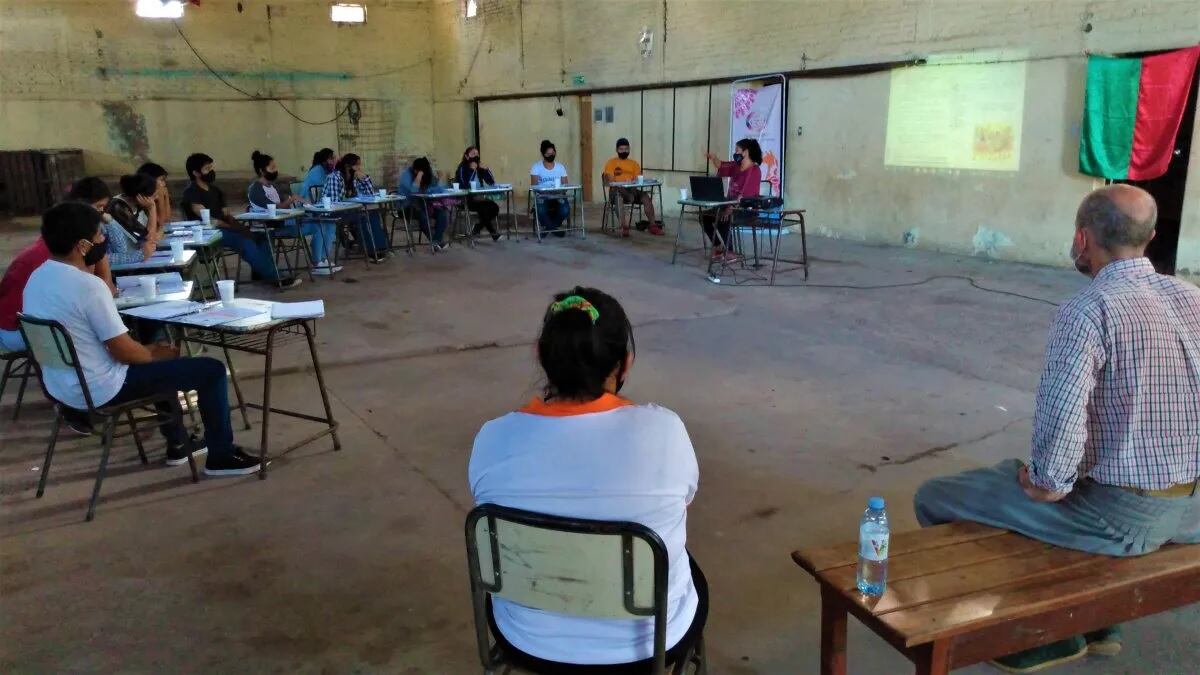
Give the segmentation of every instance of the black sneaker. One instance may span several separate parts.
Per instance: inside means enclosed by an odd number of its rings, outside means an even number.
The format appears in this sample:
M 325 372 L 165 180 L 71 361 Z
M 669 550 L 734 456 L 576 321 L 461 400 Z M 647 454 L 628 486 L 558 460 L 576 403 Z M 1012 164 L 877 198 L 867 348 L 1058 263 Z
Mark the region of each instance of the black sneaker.
M 259 472 L 262 468 L 259 459 L 245 454 L 236 446 L 234 452 L 224 457 L 214 457 L 210 455 L 207 459 L 205 464 L 204 473 L 209 476 L 232 476 L 247 475 Z
M 169 446 L 167 450 L 166 464 L 169 466 L 178 466 L 187 463 L 188 459 L 187 447 L 193 447 L 192 456 L 198 456 L 207 454 L 208 450 L 197 436 L 193 434 L 183 446 L 173 447 Z
M 67 427 L 77 434 L 83 436 L 87 436 L 92 435 L 95 431 L 89 416 L 87 412 L 60 405 L 59 409 L 63 417 L 63 420 Z

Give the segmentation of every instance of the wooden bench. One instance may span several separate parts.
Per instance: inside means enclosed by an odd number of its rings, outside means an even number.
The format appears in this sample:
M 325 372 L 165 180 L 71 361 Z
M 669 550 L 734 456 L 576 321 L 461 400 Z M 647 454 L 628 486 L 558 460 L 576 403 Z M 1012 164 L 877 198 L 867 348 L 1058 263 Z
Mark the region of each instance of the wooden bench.
M 1150 555 L 1133 558 L 1111 558 L 1059 548 L 1005 530 L 964 522 L 891 535 L 888 588 L 881 598 L 865 597 L 856 590 L 857 542 L 793 552 L 793 560 L 817 579 L 821 588 L 821 672 L 826 675 L 846 674 L 846 621 L 849 612 L 916 664 L 917 674 L 938 674 L 1094 630 L 1200 601 L 1200 546 L 1170 545 Z

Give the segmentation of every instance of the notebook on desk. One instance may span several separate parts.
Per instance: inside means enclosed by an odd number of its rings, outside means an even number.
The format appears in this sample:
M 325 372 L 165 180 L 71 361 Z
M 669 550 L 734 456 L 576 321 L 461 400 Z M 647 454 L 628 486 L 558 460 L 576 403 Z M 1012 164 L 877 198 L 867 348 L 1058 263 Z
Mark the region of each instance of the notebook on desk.
M 719 177 L 715 176 L 690 176 L 691 198 L 698 201 L 711 202 L 717 202 L 726 201 L 724 190 L 723 180 Z

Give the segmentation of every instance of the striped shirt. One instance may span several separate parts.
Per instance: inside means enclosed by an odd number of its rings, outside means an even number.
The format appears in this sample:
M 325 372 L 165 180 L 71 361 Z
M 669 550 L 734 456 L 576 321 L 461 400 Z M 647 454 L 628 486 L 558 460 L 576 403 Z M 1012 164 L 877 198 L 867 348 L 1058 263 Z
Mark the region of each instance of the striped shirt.
M 1157 274 L 1147 258 L 1117 260 L 1106 265 L 1089 285 L 1060 309 L 1050 333 L 1044 369 L 1036 398 L 1030 477 L 1035 486 L 1067 493 L 1076 481 L 1087 477 L 1104 484 L 1155 490 L 1195 480 L 1200 474 L 1200 289 L 1172 277 Z
M 329 196 L 335 203 L 345 198 L 360 195 L 370 195 L 376 192 L 369 176 L 354 180 L 355 193 L 347 194 L 344 179 L 340 171 L 331 171 L 326 177 L 324 186 L 320 197 Z

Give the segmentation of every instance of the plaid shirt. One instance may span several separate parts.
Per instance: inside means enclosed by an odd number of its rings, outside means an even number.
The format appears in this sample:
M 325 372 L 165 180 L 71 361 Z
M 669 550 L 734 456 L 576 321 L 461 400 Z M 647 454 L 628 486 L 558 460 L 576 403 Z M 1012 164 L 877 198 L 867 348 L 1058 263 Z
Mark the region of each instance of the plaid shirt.
M 334 202 L 340 201 L 347 197 L 358 195 L 369 195 L 375 193 L 375 189 L 369 176 L 354 181 L 355 194 L 346 195 L 344 178 L 339 171 L 332 171 L 326 177 L 323 189 L 319 197 L 330 196 Z
M 1045 365 L 1036 398 L 1030 476 L 1034 485 L 1059 492 L 1069 492 L 1076 481 L 1086 476 L 1102 484 L 1155 490 L 1195 480 L 1200 472 L 1200 289 L 1168 276 L 1157 274 L 1147 258 L 1117 260 L 1103 267 L 1091 284 L 1059 310 L 1049 338 Z

